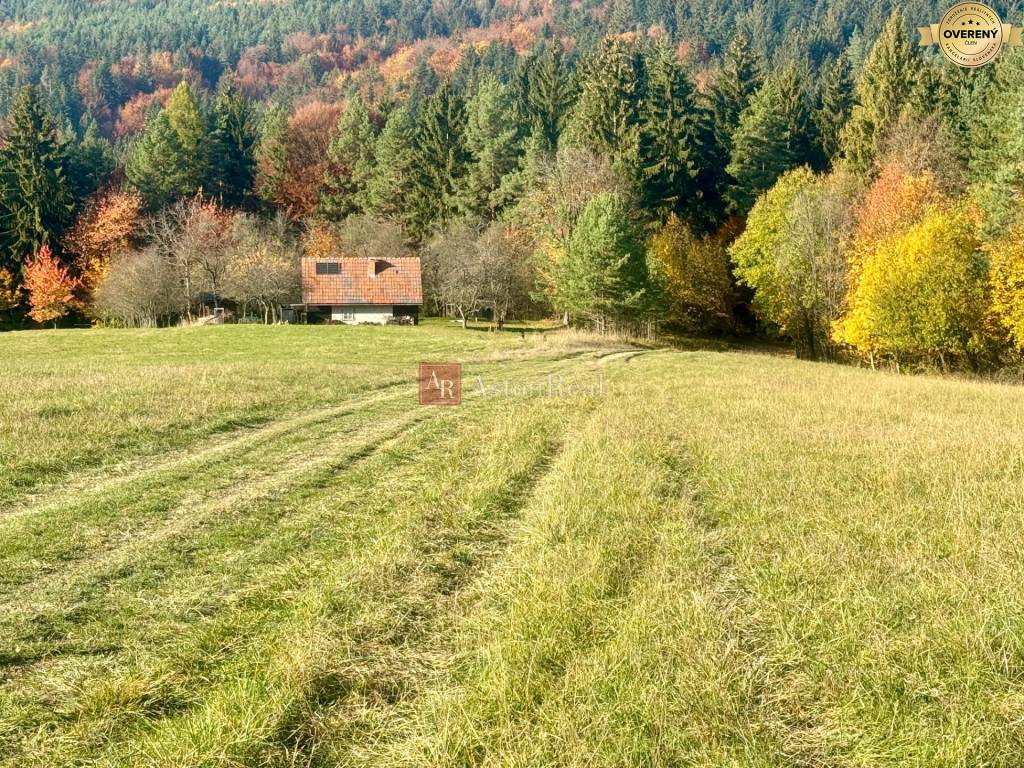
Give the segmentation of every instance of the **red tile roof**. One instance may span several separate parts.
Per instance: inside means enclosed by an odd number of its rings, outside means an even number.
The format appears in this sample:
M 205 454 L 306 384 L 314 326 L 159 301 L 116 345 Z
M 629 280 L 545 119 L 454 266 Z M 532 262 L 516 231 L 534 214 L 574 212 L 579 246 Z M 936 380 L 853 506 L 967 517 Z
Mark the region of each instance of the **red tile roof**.
M 303 303 L 317 305 L 344 305 L 351 304 L 374 305 L 422 305 L 422 293 L 420 259 L 416 257 L 400 257 L 385 259 L 373 259 L 349 257 L 319 259 L 303 258 L 302 266 Z M 316 274 L 316 262 L 335 263 L 339 264 L 339 274 Z

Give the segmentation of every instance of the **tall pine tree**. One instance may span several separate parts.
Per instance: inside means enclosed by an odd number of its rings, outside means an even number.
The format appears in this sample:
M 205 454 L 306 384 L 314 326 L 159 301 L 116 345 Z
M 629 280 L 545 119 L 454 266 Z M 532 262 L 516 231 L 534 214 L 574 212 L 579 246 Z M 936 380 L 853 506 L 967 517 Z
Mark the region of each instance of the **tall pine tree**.
M 730 162 L 726 170 L 735 181 L 729 192 L 730 205 L 736 213 L 747 214 L 758 195 L 771 187 L 779 176 L 797 163 L 798 157 L 793 148 L 794 140 L 784 107 L 783 96 L 778 78 L 769 78 L 753 97 L 741 116 L 739 126 L 735 132 Z
M 89 119 L 83 137 L 72 141 L 66 148 L 68 160 L 68 179 L 73 199 L 76 203 L 80 203 L 93 194 L 106 182 L 114 171 L 116 166 L 113 147 L 101 134 L 95 120 Z
M 527 103 L 533 130 L 542 140 L 544 150 L 554 151 L 563 128 L 565 119 L 573 99 L 573 90 L 568 76 L 566 72 L 560 45 L 552 43 L 544 48 L 543 52 L 534 58 L 527 71 Z
M 390 112 L 375 145 L 376 164 L 367 185 L 366 196 L 366 211 L 372 215 L 390 221 L 403 222 L 413 188 L 415 123 L 408 108 L 401 105 Z
M 150 206 L 156 208 L 196 193 L 207 179 L 209 168 L 209 139 L 206 122 L 188 85 L 183 82 L 173 92 L 166 106 L 148 125 L 132 149 L 126 169 L 127 178 L 143 195 Z
M 472 159 L 461 196 L 461 209 L 469 215 L 493 219 L 514 200 L 516 186 L 514 176 L 519 170 L 524 150 L 525 128 L 517 118 L 510 88 L 494 78 L 488 77 L 481 80 L 467 106 L 466 144 Z
M 916 84 L 919 59 L 909 40 L 904 15 L 899 11 L 894 11 L 887 21 L 880 36 L 872 48 L 857 79 L 855 89 L 855 101 L 850 118 L 843 132 L 844 154 L 856 170 L 869 173 L 880 153 L 888 133 L 895 125 Z
M 974 123 L 974 143 L 970 153 L 970 165 L 971 195 L 985 215 L 984 227 L 987 234 L 996 235 L 1003 233 L 1020 215 L 1020 201 L 1024 199 L 1024 91 L 1024 54 L 1017 51 L 1005 51 L 996 64 L 993 82 L 987 90 L 987 102 Z
M 259 197 L 267 203 L 276 203 L 283 198 L 283 189 L 288 169 L 288 114 L 281 106 L 274 106 L 265 115 L 260 128 L 259 139 L 256 149 L 256 190 Z
M 206 191 L 224 204 L 235 206 L 242 205 L 253 196 L 256 173 L 256 150 L 258 139 L 254 114 L 251 105 L 230 80 L 226 79 L 220 89 L 212 108 L 210 142 L 210 160 Z
M 366 192 L 374 167 L 374 148 L 376 133 L 368 110 L 361 97 L 357 95 L 351 99 L 338 123 L 337 129 L 328 149 L 329 166 L 325 173 L 324 186 L 321 195 L 321 210 L 328 218 L 339 220 L 364 209 L 366 204 Z
M 753 95 L 764 80 L 763 62 L 752 52 L 748 37 L 739 33 L 732 40 L 726 51 L 721 69 L 714 75 L 708 95 L 709 105 L 712 113 L 715 138 L 726 157 L 731 151 L 733 134 L 739 125 L 739 118 Z
M 818 105 L 812 116 L 818 133 L 819 142 L 826 159 L 831 163 L 839 157 L 842 145 L 841 140 L 842 130 L 848 119 L 852 105 L 852 82 L 850 74 L 850 65 L 847 57 L 844 53 L 838 57 L 824 75 L 821 86 Z
M 57 139 L 54 123 L 43 107 L 35 88 L 25 87 L 18 93 L 9 115 L 6 136 L 0 144 L 0 265 L 15 271 L 44 245 L 58 242 L 71 217 L 73 202 L 68 176 L 68 159 Z
M 557 267 L 556 300 L 558 306 L 575 317 L 589 319 L 601 330 L 605 330 L 607 321 L 634 319 L 646 308 L 649 277 L 642 239 L 632 217 L 628 203 L 617 193 L 604 192 L 594 197 L 585 207 L 566 246 L 566 254 Z
M 674 50 L 667 45 L 660 45 L 653 53 L 648 66 L 647 97 L 641 110 L 639 136 L 640 197 L 645 209 L 661 218 L 674 212 L 696 229 L 706 229 L 719 212 L 717 168 L 720 164 L 712 131 L 710 114 L 695 103 L 693 88 Z
M 640 107 L 644 98 L 645 75 L 643 58 L 635 43 L 621 38 L 610 38 L 603 41 L 600 47 L 583 66 L 580 95 L 573 110 L 567 130 L 573 143 L 586 147 L 610 159 L 612 166 L 630 178 L 637 178 L 638 167 Z
M 811 97 L 806 86 L 809 76 L 806 63 L 795 59 L 791 59 L 778 66 L 771 77 L 777 81 L 781 103 L 781 113 L 786 123 L 789 139 L 789 148 L 793 156 L 794 164 L 808 164 L 815 168 L 822 168 L 825 164 L 825 159 L 818 140 L 817 129 L 812 116 Z
M 412 168 L 407 229 L 414 240 L 421 243 L 436 227 L 444 227 L 458 212 L 458 195 L 471 160 L 465 137 L 466 105 L 461 95 L 449 84 L 445 83 L 424 103 L 417 124 L 412 160 Z

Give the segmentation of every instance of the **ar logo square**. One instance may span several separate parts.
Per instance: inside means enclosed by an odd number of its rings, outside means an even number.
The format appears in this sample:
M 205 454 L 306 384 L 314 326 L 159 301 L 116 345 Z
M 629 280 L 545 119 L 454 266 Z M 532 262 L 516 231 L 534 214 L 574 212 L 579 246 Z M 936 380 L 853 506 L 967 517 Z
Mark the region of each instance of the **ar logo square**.
M 419 368 L 419 401 L 421 405 L 457 405 L 461 403 L 461 364 L 457 363 L 438 364 L 434 363 L 420 363 Z

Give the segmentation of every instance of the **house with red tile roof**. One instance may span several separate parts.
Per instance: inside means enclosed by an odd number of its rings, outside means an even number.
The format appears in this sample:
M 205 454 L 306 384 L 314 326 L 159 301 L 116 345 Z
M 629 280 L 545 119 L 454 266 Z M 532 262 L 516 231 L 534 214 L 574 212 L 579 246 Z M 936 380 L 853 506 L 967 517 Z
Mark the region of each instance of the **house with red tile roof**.
M 419 309 L 422 304 L 422 288 L 420 259 L 416 257 L 374 258 L 340 257 L 319 259 L 307 258 L 302 259 L 302 281 L 303 303 L 308 322 L 338 322 L 351 324 L 368 323 L 381 324 L 418 322 Z

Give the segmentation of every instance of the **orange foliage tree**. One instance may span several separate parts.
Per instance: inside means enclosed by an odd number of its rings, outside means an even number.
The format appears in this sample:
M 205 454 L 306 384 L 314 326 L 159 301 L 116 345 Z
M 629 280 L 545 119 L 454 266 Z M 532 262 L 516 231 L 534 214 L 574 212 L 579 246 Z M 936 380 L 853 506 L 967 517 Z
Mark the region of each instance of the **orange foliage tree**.
M 78 219 L 66 238 L 65 248 L 76 256 L 83 287 L 91 292 L 107 273 L 111 259 L 121 255 L 131 249 L 132 242 L 139 230 L 144 202 L 139 192 L 133 189 L 121 191 L 111 191 L 91 203 Z
M 328 149 L 333 131 L 341 111 L 341 105 L 315 101 L 301 107 L 288 118 L 284 136 L 273 139 L 280 145 L 282 168 L 270 169 L 266 156 L 260 158 L 260 178 L 257 183 L 261 188 L 272 190 L 268 196 L 270 200 L 283 208 L 292 219 L 299 219 L 312 213 L 317 206 L 324 174 L 328 166 Z M 266 183 L 269 176 L 275 176 L 273 184 Z
M 29 295 L 29 316 L 38 323 L 56 321 L 78 305 L 74 294 L 79 285 L 79 280 L 71 275 L 52 253 L 49 245 L 43 245 L 34 259 L 25 264 L 24 285 Z
M 934 175 L 928 171 L 915 175 L 907 174 L 902 164 L 894 161 L 886 165 L 866 192 L 857 210 L 854 236 L 855 244 L 869 247 L 882 240 L 902 233 L 906 228 L 920 220 L 930 207 L 945 203 L 945 197 Z

